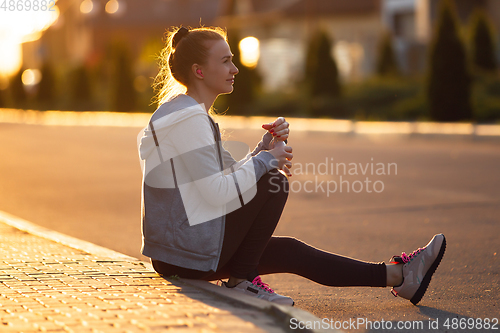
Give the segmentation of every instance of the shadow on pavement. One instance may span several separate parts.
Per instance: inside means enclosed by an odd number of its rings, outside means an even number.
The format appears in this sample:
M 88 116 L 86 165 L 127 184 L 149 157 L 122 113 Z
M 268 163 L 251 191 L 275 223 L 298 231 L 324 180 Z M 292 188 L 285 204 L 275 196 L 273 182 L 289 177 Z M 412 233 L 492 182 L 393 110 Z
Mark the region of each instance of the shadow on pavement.
M 441 310 L 433 307 L 423 306 L 417 306 L 421 314 L 429 318 L 428 320 L 390 321 L 372 321 L 365 324 L 361 329 L 366 329 L 366 332 L 453 332 L 485 332 L 491 330 L 494 326 L 498 327 L 498 323 L 485 318 L 474 318 L 447 311 Z M 484 329 L 485 325 L 488 325 L 489 329 Z

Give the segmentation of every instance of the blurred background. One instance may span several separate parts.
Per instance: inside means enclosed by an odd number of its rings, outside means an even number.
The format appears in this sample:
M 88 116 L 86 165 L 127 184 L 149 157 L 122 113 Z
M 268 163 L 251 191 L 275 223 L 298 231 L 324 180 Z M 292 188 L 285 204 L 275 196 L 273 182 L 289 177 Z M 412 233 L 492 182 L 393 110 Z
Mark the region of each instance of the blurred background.
M 165 31 L 177 26 L 220 26 L 227 29 L 234 60 L 241 72 L 235 77 L 234 93 L 217 98 L 216 111 L 228 115 L 265 116 L 261 118 L 221 117 L 221 127 L 252 148 L 264 133 L 260 125 L 283 115 L 291 121 L 294 165 L 321 165 L 327 161 L 358 165 L 361 169 L 369 163 L 397 163 L 396 175 L 369 175 L 372 182 L 383 181 L 383 193 L 338 191 L 328 196 L 317 188 L 306 190 L 306 183 L 347 180 L 352 184 L 369 179 L 364 173 L 344 175 L 300 172 L 294 167 L 287 207 L 281 216 L 276 235 L 297 237 L 316 247 L 355 258 L 377 262 L 424 245 L 433 234 L 444 232 L 449 242 L 447 254 L 426 295 L 424 306 L 413 307 L 392 297 L 387 289 L 329 288 L 290 274 L 270 275 L 264 279 L 280 293 L 296 299 L 296 306 L 323 318 L 342 320 L 363 316 L 371 320 L 444 320 L 461 316 L 473 318 L 497 317 L 500 300 L 499 268 L 500 234 L 500 126 L 476 125 L 500 123 L 500 0 L 65 0 L 0 0 L 0 210 L 56 231 L 145 260 L 141 252 L 141 175 L 137 150 L 137 136 L 156 107 L 151 86 L 158 71 L 156 58 L 162 48 Z M 32 112 L 28 110 L 96 111 L 92 113 L 70 112 Z M 418 126 L 439 127 L 439 131 L 417 131 Z M 408 124 L 406 133 L 387 130 Z M 490 128 L 490 134 L 481 135 L 478 128 Z M 299 119 L 303 117 L 356 120 Z M 232 126 L 226 126 L 223 119 L 233 119 Z M 466 127 L 467 133 L 450 131 Z M 389 124 L 366 121 L 395 121 Z
M 157 106 L 151 101 L 155 91 L 150 87 L 158 70 L 156 58 L 162 47 L 165 30 L 180 25 L 193 27 L 214 25 L 227 28 L 231 48 L 240 71 L 236 78 L 234 94 L 219 97 L 216 111 L 230 115 L 249 115 L 311 117 L 368 120 L 472 121 L 478 123 L 498 123 L 500 119 L 500 89 L 499 62 L 500 0 L 274 0 L 71 0 L 39 1 L 47 6 L 34 11 L 34 1 L 18 0 L 15 7 L 8 4 L 0 9 L 0 108 L 52 110 L 153 112 Z

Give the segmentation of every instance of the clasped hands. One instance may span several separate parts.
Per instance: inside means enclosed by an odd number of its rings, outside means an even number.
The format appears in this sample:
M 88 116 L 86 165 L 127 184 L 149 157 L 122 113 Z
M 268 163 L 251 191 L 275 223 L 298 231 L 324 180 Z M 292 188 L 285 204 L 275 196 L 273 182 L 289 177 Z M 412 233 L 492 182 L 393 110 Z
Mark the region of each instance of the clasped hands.
M 286 145 L 284 141 L 288 139 L 289 135 L 289 124 L 284 117 L 279 117 L 272 123 L 267 123 L 262 125 L 262 128 L 266 130 L 273 135 L 273 139 L 269 143 L 269 151 L 278 161 L 278 168 L 284 171 L 287 176 L 293 176 L 289 170 L 292 166 L 291 160 L 293 160 L 292 147 Z

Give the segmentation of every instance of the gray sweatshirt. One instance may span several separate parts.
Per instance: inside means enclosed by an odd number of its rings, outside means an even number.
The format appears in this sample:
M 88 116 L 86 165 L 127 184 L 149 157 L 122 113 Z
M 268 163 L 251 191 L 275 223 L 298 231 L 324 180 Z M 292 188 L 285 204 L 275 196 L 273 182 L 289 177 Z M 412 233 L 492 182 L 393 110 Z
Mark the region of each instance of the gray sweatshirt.
M 224 236 L 225 215 L 249 202 L 256 195 L 256 183 L 263 175 L 277 166 L 277 160 L 267 150 L 273 135 L 266 133 L 256 148 L 240 161 L 236 161 L 221 143 L 219 127 L 207 113 L 204 106 L 189 96 L 182 94 L 172 100 L 161 105 L 152 116 L 148 126 L 139 133 L 139 151 L 143 173 L 142 202 L 142 225 L 143 243 L 141 253 L 148 257 L 182 267 L 204 271 L 215 271 L 218 264 Z

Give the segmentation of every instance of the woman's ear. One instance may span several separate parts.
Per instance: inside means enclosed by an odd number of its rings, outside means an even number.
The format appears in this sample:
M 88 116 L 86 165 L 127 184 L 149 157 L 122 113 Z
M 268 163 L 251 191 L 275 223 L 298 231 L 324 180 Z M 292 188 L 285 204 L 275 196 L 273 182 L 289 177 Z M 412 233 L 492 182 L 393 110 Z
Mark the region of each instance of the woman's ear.
M 202 67 L 197 64 L 193 64 L 192 69 L 193 73 L 196 78 L 203 79 L 204 77 Z

